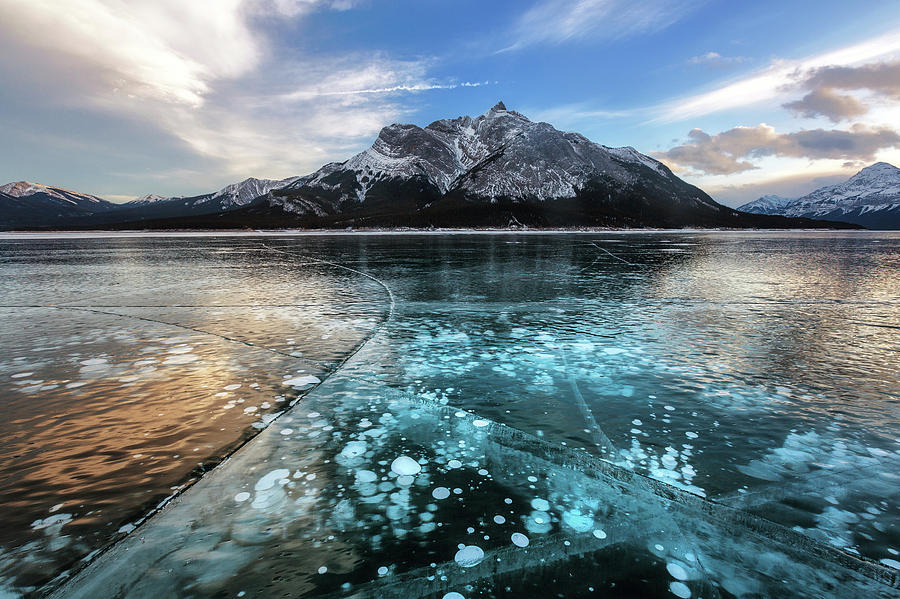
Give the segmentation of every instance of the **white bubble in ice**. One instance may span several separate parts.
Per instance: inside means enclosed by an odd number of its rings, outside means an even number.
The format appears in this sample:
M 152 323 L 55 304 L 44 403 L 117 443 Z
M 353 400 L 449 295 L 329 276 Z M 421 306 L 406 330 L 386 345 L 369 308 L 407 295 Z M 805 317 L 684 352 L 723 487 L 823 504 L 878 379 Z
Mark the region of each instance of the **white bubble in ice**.
M 691 439 L 695 439 L 698 438 L 698 434 L 697 433 L 692 431 L 689 431 L 685 433 L 686 436 Z
M 462 467 L 462 463 L 457 460 L 453 459 L 448 462 L 447 466 L 452 469 L 454 469 Z
M 298 377 L 290 378 L 283 381 L 283 385 L 295 387 L 304 387 L 317 384 L 321 382 L 320 379 L 314 376 L 300 376 Z
M 224 387 L 225 392 L 226 391 L 233 391 L 238 389 L 243 385 L 239 384 L 229 384 Z
M 535 510 L 545 512 L 549 510 L 550 506 L 549 502 L 547 500 L 540 498 L 534 498 L 531 502 L 531 507 Z
M 285 428 L 280 431 L 280 434 L 283 435 L 287 436 L 292 434 L 293 432 L 293 430 L 289 428 Z
M 290 475 L 290 471 L 287 469 L 277 469 L 268 473 L 259 479 L 255 485 L 254 489 L 257 491 L 264 491 L 271 488 L 279 481 Z
M 374 471 L 368 470 L 360 470 L 356 472 L 356 480 L 361 483 L 371 483 L 377 480 L 377 475 Z
M 386 566 L 382 566 L 378 568 L 377 572 L 379 576 L 383 576 L 387 574 L 389 570 Z
M 594 522 L 591 516 L 583 514 L 578 510 L 568 510 L 563 513 L 563 522 L 568 526 L 577 532 L 587 532 L 593 528 Z
M 607 537 L 607 536 L 606 532 L 601 529 L 595 529 L 592 534 L 598 539 L 603 539 Z
M 326 566 L 320 566 L 317 571 L 319 575 L 324 574 L 327 572 L 327 568 Z
M 522 533 L 516 532 L 511 535 L 511 540 L 513 544 L 519 547 L 525 547 L 529 545 L 530 541 L 528 537 Z
M 669 586 L 669 590 L 676 596 L 682 599 L 687 599 L 691 596 L 691 592 L 688 586 L 681 582 L 672 582 Z
M 452 591 L 445 594 L 442 599 L 465 599 L 465 597 L 461 594 L 457 592 L 453 591 Z
M 480 547 L 473 545 L 468 545 L 459 550 L 455 555 L 454 560 L 462 567 L 472 567 L 480 563 L 485 557 L 484 552 Z
M 506 521 L 505 517 L 501 515 L 495 515 L 493 519 L 496 524 L 504 524 Z
M 435 499 L 442 500 L 448 498 L 450 495 L 450 490 L 445 487 L 441 486 L 436 488 L 432 491 L 432 495 Z
M 239 503 L 245 501 L 250 498 L 250 493 L 246 492 L 238 492 L 234 497 L 234 501 Z
M 407 456 L 398 456 L 391 464 L 391 470 L 395 473 L 401 476 L 414 476 L 421 472 L 421 467 L 418 462 Z
M 476 427 L 485 427 L 489 425 L 489 421 L 481 419 L 477 419 L 472 421 L 472 425 Z
M 675 562 L 671 562 L 666 565 L 667 570 L 671 576 L 677 580 L 683 581 L 688 579 L 688 575 L 685 569 L 679 564 Z

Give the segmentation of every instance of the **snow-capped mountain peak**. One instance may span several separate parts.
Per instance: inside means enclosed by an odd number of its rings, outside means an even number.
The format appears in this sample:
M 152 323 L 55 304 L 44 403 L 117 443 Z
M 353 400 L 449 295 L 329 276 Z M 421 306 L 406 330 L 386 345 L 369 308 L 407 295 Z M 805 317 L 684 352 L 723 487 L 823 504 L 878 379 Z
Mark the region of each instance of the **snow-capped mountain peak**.
M 736 208 L 741 211 L 758 214 L 765 214 L 769 215 L 776 214 L 781 214 L 785 208 L 795 201 L 795 198 L 789 198 L 773 194 L 769 194 L 742 205 Z
M 167 201 L 174 198 L 159 195 L 155 194 L 148 194 L 135 199 L 125 203 L 126 205 L 137 206 L 141 206 Z
M 886 162 L 878 162 L 861 170 L 844 182 L 819 188 L 809 194 L 793 200 L 771 196 L 766 196 L 737 208 L 743 211 L 765 214 L 777 214 L 796 217 L 821 218 L 827 220 L 851 222 L 874 228 L 900 228 L 900 169 Z
M 261 196 L 268 194 L 271 190 L 286 186 L 298 179 L 298 177 L 292 177 L 282 180 L 260 179 L 251 177 L 242 181 L 228 185 L 211 196 L 213 200 L 219 199 L 223 207 L 229 207 L 242 206 Z
M 418 181 L 433 188 L 438 195 L 453 193 L 490 200 L 501 198 L 537 200 L 573 198 L 595 178 L 604 177 L 626 184 L 637 181 L 641 176 L 637 173 L 644 166 L 670 182 L 678 179 L 661 163 L 630 148 L 610 148 L 590 141 L 582 135 L 560 131 L 547 123 L 535 122 L 499 102 L 488 111 L 476 117 L 466 116 L 435 121 L 423 128 L 415 125 L 396 124 L 383 128 L 370 148 L 339 165 L 327 165 L 312 175 L 296 181 L 289 188 L 327 190 L 338 204 L 348 200 L 364 202 L 372 190 L 383 186 L 386 181 Z M 698 194 L 699 202 L 710 202 L 703 194 Z
M 26 198 L 40 194 L 45 197 L 49 197 L 55 200 L 75 206 L 92 205 L 102 205 L 108 203 L 104 200 L 92 195 L 76 192 L 63 188 L 57 187 L 26 181 L 13 182 L 0 186 L 0 193 L 17 198 Z

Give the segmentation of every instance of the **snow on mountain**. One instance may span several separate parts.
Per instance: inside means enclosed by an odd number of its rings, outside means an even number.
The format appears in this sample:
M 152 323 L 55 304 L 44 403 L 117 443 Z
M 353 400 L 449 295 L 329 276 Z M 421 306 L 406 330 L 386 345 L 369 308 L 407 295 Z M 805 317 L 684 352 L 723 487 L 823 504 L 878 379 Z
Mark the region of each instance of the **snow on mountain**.
M 44 194 L 46 197 L 55 199 L 74 206 L 95 205 L 102 205 L 108 202 L 92 195 L 75 192 L 62 188 L 56 187 L 25 181 L 19 181 L 13 182 L 0 186 L 0 192 L 12 197 L 19 198 L 25 198 L 39 194 Z
M 855 223 L 871 228 L 882 229 L 900 228 L 900 169 L 888 163 L 880 162 L 863 169 L 843 183 L 822 187 L 802 197 L 793 200 L 774 196 L 764 196 L 737 209 L 739 210 L 761 214 L 776 214 L 795 217 L 803 217 Z
M 900 169 L 888 163 L 880 162 L 863 169 L 843 183 L 820 188 L 796 200 L 786 208 L 785 213 L 790 216 L 820 216 L 836 212 L 841 213 L 849 213 L 859 210 L 869 212 L 887 207 L 894 204 L 900 204 Z
M 717 210 L 721 207 L 699 190 L 687 186 L 660 162 L 629 147 L 613 148 L 594 143 L 580 134 L 559 131 L 547 123 L 533 122 L 519 112 L 508 110 L 502 101 L 481 115 L 438 120 L 423 128 L 407 124 L 396 124 L 383 128 L 372 146 L 343 163 L 331 163 L 309 176 L 300 178 L 285 189 L 298 191 L 291 197 L 308 204 L 315 199 L 331 202 L 332 210 L 348 202 L 364 203 L 374 195 L 380 200 L 400 194 L 397 185 L 405 185 L 402 194 L 441 197 L 454 195 L 483 200 L 541 201 L 574 198 L 592 185 L 622 189 L 649 182 L 662 194 L 667 193 L 676 201 L 695 202 Z M 286 209 L 290 210 L 290 201 L 283 200 Z M 296 212 L 306 212 L 298 206 Z
M 250 177 L 237 183 L 231 184 L 213 194 L 210 199 L 218 201 L 224 210 L 245 205 L 257 198 L 265 195 L 274 189 L 282 188 L 296 181 L 300 177 L 292 177 L 280 180 L 260 179 Z
M 795 201 L 795 198 L 788 198 L 769 194 L 761 197 L 748 203 L 741 205 L 736 209 L 744 212 L 769 215 L 776 214 L 781 214 L 785 208 Z
M 166 197 L 155 194 L 148 194 L 123 204 L 125 206 L 143 206 L 166 201 L 177 198 Z

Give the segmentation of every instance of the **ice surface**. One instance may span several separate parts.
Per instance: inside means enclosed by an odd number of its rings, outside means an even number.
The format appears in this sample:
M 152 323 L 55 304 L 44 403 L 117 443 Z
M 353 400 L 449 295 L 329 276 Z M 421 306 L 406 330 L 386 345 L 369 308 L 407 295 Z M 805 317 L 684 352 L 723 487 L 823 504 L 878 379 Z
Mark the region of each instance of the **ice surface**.
M 318 255 L 371 275 L 364 289 L 385 306 L 387 285 L 397 302 L 386 325 L 364 309 L 344 329 L 324 313 L 307 319 L 302 308 L 118 308 L 104 310 L 181 327 L 159 337 L 152 352 L 123 359 L 120 352 L 74 346 L 69 363 L 78 376 L 51 376 L 38 351 L 1 366 L 0 377 L 16 397 L 40 397 L 44 386 L 86 381 L 85 391 L 108 379 L 117 388 L 188 369 L 221 370 L 211 358 L 229 344 L 282 359 L 271 373 L 277 388 L 253 394 L 253 380 L 229 370 L 208 384 L 215 411 L 264 426 L 263 411 L 279 420 L 115 547 L 93 561 L 65 590 L 81 596 L 153 597 L 164 584 L 183 597 L 289 594 L 303 596 L 441 597 L 454 592 L 472 599 L 509 587 L 508 595 L 539 595 L 551 580 L 558 595 L 590 593 L 669 597 L 892 597 L 897 595 L 898 451 L 890 336 L 879 327 L 848 328 L 848 317 L 890 325 L 897 315 L 891 285 L 876 277 L 863 283 L 845 269 L 846 254 L 810 264 L 792 238 L 778 253 L 760 237 L 603 234 L 546 242 L 535 236 L 502 237 L 486 246 L 467 237 L 409 245 L 353 240 L 370 253 L 332 241 L 316 246 Z M 292 293 L 307 249 L 287 244 L 273 273 L 280 298 Z M 42 543 L 73 543 L 67 532 L 83 515 L 67 502 L 74 519 L 53 536 L 36 529 Z M 342 298 L 344 293 L 309 251 L 320 285 Z M 473 545 L 484 557 L 463 569 L 455 557 Z M 859 244 L 828 238 L 821 243 L 856 250 Z M 790 269 L 798 262 L 818 271 L 809 278 Z M 129 461 L 146 460 L 144 447 L 125 452 Z M 362 347 L 346 364 L 338 347 L 355 349 Z M 178 356 L 199 356 L 189 364 L 165 364 Z M 861 375 L 868 384 L 852 389 L 845 381 Z M 216 346 L 192 329 L 215 331 Z M 46 519 L 55 500 L 44 501 L 39 518 Z M 299 402 L 294 391 L 315 388 Z M 662 251 L 678 242 L 680 253 Z

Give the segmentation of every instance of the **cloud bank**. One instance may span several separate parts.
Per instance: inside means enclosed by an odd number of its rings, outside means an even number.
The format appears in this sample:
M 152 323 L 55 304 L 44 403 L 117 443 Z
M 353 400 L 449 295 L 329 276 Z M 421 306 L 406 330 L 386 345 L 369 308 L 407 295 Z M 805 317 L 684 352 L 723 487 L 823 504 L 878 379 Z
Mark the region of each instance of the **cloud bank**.
M 661 160 L 677 168 L 710 175 L 728 175 L 758 168 L 748 159 L 770 156 L 814 159 L 841 159 L 851 161 L 871 161 L 879 150 L 900 146 L 900 134 L 889 128 L 875 128 L 860 124 L 853 125 L 849 130 L 805 130 L 789 133 L 779 133 L 771 126 L 761 124 L 755 127 L 736 127 L 712 136 L 697 128 L 688 133 L 689 142 L 655 154 Z

